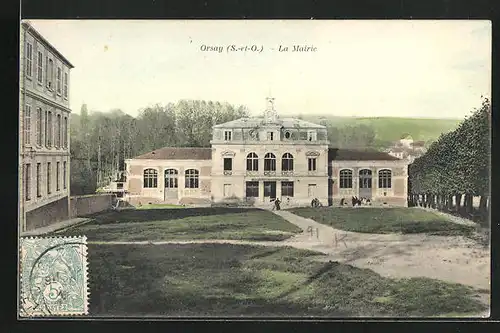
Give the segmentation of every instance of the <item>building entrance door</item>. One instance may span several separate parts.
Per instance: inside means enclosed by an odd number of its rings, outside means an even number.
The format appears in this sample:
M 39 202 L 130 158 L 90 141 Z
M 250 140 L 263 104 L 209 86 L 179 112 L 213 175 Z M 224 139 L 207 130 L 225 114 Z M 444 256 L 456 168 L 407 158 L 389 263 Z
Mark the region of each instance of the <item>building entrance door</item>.
M 372 198 L 372 171 L 368 169 L 363 169 L 359 171 L 359 198 L 363 198 L 370 199 Z
M 316 184 L 308 184 L 308 197 L 314 198 L 316 194 Z
M 264 196 L 265 198 L 276 199 L 276 182 L 266 182 L 265 180 L 264 185 Z

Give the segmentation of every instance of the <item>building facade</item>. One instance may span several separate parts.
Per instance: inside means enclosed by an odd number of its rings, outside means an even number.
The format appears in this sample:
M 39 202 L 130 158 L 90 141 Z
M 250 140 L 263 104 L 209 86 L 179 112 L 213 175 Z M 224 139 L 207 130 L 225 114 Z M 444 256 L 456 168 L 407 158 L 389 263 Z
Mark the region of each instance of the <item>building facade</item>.
M 24 22 L 21 24 L 20 45 L 20 81 L 19 136 L 19 211 L 20 231 L 26 231 L 69 218 L 69 204 L 70 144 L 69 140 L 70 122 L 69 91 L 70 71 L 74 66 L 54 47 L 28 23 Z
M 166 203 L 177 204 L 214 203 L 237 199 L 249 202 L 255 206 L 268 206 L 273 199 L 278 198 L 288 206 L 310 205 L 312 199 L 317 198 L 324 204 L 334 204 L 344 197 L 355 196 L 369 198 L 373 201 L 406 206 L 407 163 L 385 153 L 356 152 L 329 148 L 329 144 L 326 127 L 294 118 L 280 118 L 275 110 L 273 99 L 268 98 L 264 117 L 243 118 L 214 126 L 210 148 L 162 148 L 126 161 L 126 199 L 133 203 Z M 360 176 L 357 171 L 371 176 Z M 359 181 L 362 177 L 361 188 Z

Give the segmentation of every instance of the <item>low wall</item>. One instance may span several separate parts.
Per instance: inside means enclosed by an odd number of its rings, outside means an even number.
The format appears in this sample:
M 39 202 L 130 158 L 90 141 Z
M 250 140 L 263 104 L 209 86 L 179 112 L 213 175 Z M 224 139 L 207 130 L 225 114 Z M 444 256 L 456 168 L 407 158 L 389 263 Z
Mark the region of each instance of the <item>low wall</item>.
M 68 198 L 67 196 L 60 199 L 47 204 L 26 213 L 26 231 L 30 231 L 37 228 L 46 227 L 54 223 L 62 221 L 68 219 L 69 214 L 68 211 Z
M 94 194 L 96 195 L 74 196 L 70 197 L 70 218 L 84 216 L 100 212 L 111 208 L 112 206 L 114 195 L 112 194 Z

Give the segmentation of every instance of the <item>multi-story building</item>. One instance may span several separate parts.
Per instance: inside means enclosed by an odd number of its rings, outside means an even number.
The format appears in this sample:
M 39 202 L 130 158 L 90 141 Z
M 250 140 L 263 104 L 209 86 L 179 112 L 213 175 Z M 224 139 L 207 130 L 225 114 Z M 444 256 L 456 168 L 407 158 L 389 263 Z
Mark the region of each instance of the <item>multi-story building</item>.
M 69 189 L 70 147 L 69 139 L 70 123 L 69 91 L 70 77 L 70 70 L 74 67 L 65 57 L 28 23 L 22 21 L 20 39 L 20 81 L 19 136 L 19 211 L 20 231 L 26 231 L 69 218 Z
M 214 203 L 232 199 L 241 199 L 252 202 L 255 206 L 268 205 L 272 199 L 279 198 L 286 206 L 309 205 L 314 197 L 324 204 L 333 204 L 343 198 L 350 202 L 352 196 L 363 197 L 377 202 L 403 206 L 407 205 L 407 163 L 386 153 L 342 150 L 329 147 L 326 127 L 298 119 L 279 117 L 274 107 L 273 99 L 268 99 L 264 117 L 243 118 L 214 126 L 210 148 L 182 148 L 166 147 L 126 160 L 127 181 L 125 188 L 128 193 L 125 198 L 133 203 Z

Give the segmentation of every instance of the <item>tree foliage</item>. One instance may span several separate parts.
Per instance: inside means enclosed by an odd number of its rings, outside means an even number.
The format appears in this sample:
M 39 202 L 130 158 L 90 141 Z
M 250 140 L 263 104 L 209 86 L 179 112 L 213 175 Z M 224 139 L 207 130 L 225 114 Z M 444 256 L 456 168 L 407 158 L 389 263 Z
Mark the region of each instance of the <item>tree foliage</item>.
M 416 159 L 409 167 L 409 180 L 411 184 L 411 194 L 415 195 L 452 196 L 459 196 L 464 195 L 468 198 L 475 196 L 488 197 L 490 192 L 489 186 L 490 180 L 490 137 L 491 107 L 489 99 L 484 99 L 480 108 L 473 111 L 471 115 L 461 122 L 456 130 L 443 134 L 434 142 L 430 146 L 427 152 L 422 156 Z
M 156 149 L 168 146 L 175 147 L 208 147 L 210 142 L 212 126 L 221 123 L 248 116 L 248 109 L 243 106 L 234 106 L 227 103 L 199 101 L 195 100 L 182 100 L 177 103 L 150 106 L 141 110 L 135 118 L 116 109 L 109 112 L 89 112 L 86 105 L 82 106 L 80 115 L 73 115 L 71 123 L 71 189 L 73 195 L 93 193 L 97 187 L 108 182 L 110 178 L 115 178 L 118 171 L 124 169 L 124 160 Z

